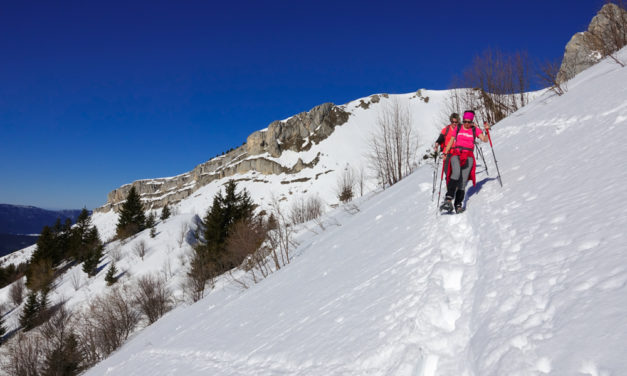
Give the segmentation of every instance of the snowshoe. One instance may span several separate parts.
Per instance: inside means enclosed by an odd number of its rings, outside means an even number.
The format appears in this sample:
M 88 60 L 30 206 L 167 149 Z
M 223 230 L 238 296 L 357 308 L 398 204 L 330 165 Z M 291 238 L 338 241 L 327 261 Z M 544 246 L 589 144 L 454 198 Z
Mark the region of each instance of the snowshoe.
M 454 209 L 451 199 L 446 199 L 440 207 L 440 211 L 447 211 L 448 213 L 452 213 Z
M 456 214 L 460 214 L 464 212 L 465 210 L 466 209 L 461 206 L 456 206 L 455 209 Z

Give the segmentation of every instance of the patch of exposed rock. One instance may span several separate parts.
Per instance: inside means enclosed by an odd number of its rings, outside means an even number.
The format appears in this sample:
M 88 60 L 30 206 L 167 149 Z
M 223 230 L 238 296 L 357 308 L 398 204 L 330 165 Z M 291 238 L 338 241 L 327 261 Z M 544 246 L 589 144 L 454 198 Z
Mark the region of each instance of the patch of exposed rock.
M 344 124 L 348 119 L 349 113 L 331 103 L 325 103 L 314 108 L 310 111 L 301 113 L 283 121 L 275 121 L 270 124 L 267 129 L 255 132 L 247 137 L 246 150 L 249 155 L 256 155 L 268 152 L 272 157 L 279 157 L 283 151 L 290 150 L 298 152 L 310 149 L 313 143 L 317 143 L 327 138 L 333 131 L 336 126 Z
M 610 3 L 603 6 L 601 10 L 595 16 L 590 23 L 587 31 L 577 33 L 571 39 L 566 46 L 565 51 L 560 69 L 557 75 L 557 83 L 565 82 L 584 70 L 597 63 L 603 58 L 603 54 L 597 43 L 602 43 L 611 44 L 613 39 L 612 34 L 616 32 L 617 25 L 621 22 L 627 22 L 627 12 L 623 9 L 614 4 Z M 625 23 L 623 23 L 623 33 L 624 31 Z
M 109 193 L 105 205 L 94 210 L 98 212 L 118 211 L 125 199 L 131 187 L 135 187 L 147 209 L 161 208 L 166 204 L 174 204 L 190 196 L 197 190 L 215 180 L 253 171 L 266 175 L 286 173 L 293 174 L 314 166 L 318 163 L 319 155 L 307 164 L 300 159 L 291 167 L 286 167 L 275 161 L 264 157 L 266 153 L 275 158 L 280 157 L 283 152 L 288 150 L 297 152 L 308 150 L 315 144 L 327 138 L 334 131 L 335 127 L 346 123 L 350 114 L 341 107 L 330 103 L 325 103 L 307 112 L 301 113 L 283 121 L 274 121 L 264 130 L 255 132 L 249 136 L 245 144 L 223 155 L 201 164 L 189 172 L 174 177 L 140 180 L 123 186 Z

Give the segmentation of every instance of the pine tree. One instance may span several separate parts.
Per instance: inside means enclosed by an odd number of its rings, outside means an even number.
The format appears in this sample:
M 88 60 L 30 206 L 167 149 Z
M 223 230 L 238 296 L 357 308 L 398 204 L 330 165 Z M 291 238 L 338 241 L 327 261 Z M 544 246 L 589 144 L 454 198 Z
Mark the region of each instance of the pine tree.
M 112 261 L 107 273 L 105 277 L 105 281 L 106 281 L 108 286 L 110 286 L 116 282 L 117 280 L 118 279 L 114 276 L 117 274 L 117 269 L 115 265 L 115 262 Z
M 170 217 L 171 213 L 168 204 L 166 203 L 162 210 L 160 218 L 163 221 Z
M 146 228 L 153 228 L 156 224 L 156 218 L 153 212 L 150 212 L 146 219 L 146 220 L 145 224 Z
M 46 259 L 52 261 L 54 256 L 56 246 L 55 241 L 55 235 L 52 228 L 48 226 L 44 226 L 40 235 L 37 241 L 37 246 L 31 257 L 30 262 L 32 264 L 36 263 L 37 261 Z
M 82 358 L 76 336 L 74 333 L 70 333 L 63 341 L 60 346 L 49 352 L 46 356 L 44 362 L 44 368 L 42 376 L 59 376 L 57 375 L 69 376 L 78 375 L 81 371 L 80 366 L 81 358 Z
M 213 266 L 209 268 L 217 273 L 221 273 L 233 267 L 232 261 L 230 261 L 226 251 L 226 241 L 231 231 L 234 224 L 239 220 L 251 218 L 254 210 L 256 206 L 245 189 L 236 194 L 236 183 L 230 179 L 225 188 L 225 193 L 223 196 L 221 191 L 217 193 L 209 210 L 203 222 L 204 228 L 204 237 L 205 243 L 198 248 L 196 252 L 205 252 L 203 259 L 207 260 Z
M 128 194 L 126 200 L 121 209 L 116 231 L 119 238 L 126 238 L 139 232 L 146 228 L 146 219 L 140 197 L 133 185 Z
M 23 309 L 22 313 L 20 317 L 20 324 L 24 329 L 25 332 L 33 328 L 37 325 L 38 317 L 40 311 L 39 308 L 39 304 L 36 292 L 31 292 L 28 296 L 27 301 Z

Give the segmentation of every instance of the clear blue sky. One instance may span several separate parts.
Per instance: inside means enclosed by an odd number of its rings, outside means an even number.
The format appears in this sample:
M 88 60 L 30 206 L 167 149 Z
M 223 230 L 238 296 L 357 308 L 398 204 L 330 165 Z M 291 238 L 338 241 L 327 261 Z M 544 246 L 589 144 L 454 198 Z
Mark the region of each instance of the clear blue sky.
M 489 47 L 510 51 L 527 50 L 534 59 L 559 59 L 572 34 L 583 31 L 604 2 L 600 0 L 576 1 L 345 1 L 100 1 L 25 1 L 3 2 L 0 8 L 0 203 L 32 205 L 47 208 L 94 208 L 105 203 L 108 191 L 138 179 L 172 176 L 185 172 L 225 150 L 242 144 L 250 133 L 270 123 L 329 101 L 339 104 L 377 92 L 402 93 L 422 88 L 446 89 L 452 77 L 468 66 L 473 55 Z

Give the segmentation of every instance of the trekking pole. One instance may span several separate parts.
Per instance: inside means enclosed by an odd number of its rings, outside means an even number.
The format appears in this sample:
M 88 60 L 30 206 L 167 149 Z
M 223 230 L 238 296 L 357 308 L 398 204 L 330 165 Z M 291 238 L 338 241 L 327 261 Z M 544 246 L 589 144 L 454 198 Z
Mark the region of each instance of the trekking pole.
M 438 214 L 438 210 L 441 194 L 442 180 L 443 180 L 445 165 L 446 167 L 446 163 L 443 163 L 442 171 L 441 173 L 439 189 L 438 200 L 436 204 L 436 215 Z M 444 159 L 445 162 L 448 161 L 448 157 Z M 447 166 L 446 168 L 448 168 Z M 450 161 L 449 162 L 450 164 Z
M 495 164 L 497 171 L 498 179 L 501 186 L 502 187 L 503 186 L 500 173 L 495 155 L 491 138 L 489 130 L 489 128 L 486 132 L 488 137 L 492 152 Z M 485 125 L 488 122 L 484 122 Z
M 436 149 L 435 164 L 433 174 L 433 178 L 432 197 L 432 202 L 434 198 L 435 189 L 437 181 L 437 171 L 439 163 L 439 154 Z

